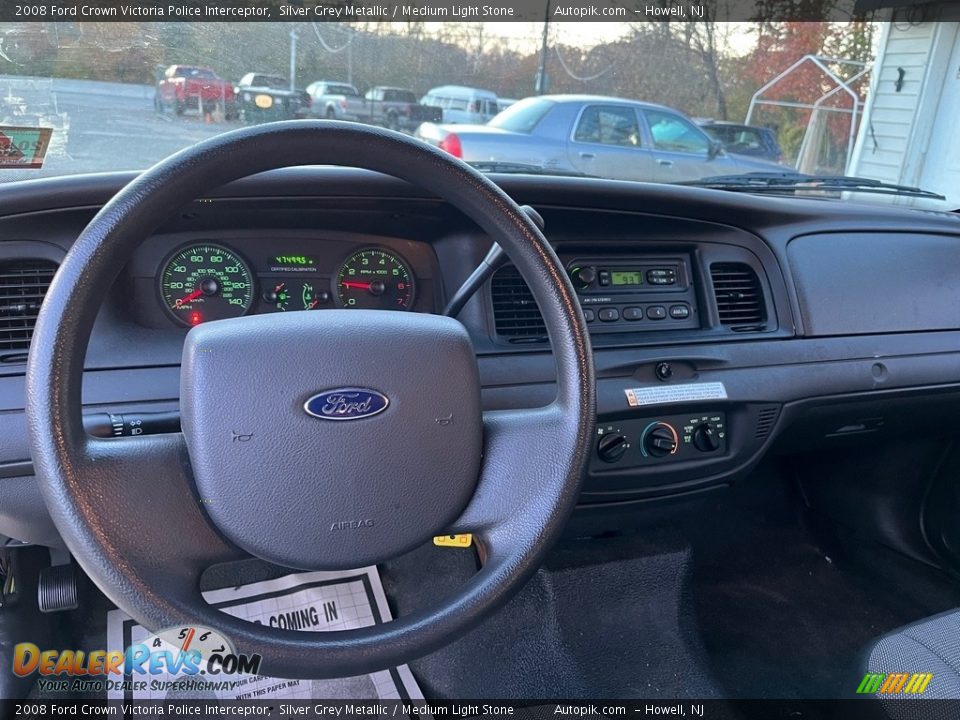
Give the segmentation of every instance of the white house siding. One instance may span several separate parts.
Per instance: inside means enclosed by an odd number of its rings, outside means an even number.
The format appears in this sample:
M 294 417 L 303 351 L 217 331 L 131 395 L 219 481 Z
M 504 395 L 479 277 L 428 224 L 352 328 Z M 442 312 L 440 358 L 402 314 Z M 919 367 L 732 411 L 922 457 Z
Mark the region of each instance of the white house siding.
M 901 182 L 901 174 L 931 51 L 936 27 L 932 22 L 915 25 L 884 23 L 877 60 L 873 75 L 868 103 L 861 126 L 851 165 L 852 174 L 895 183 Z M 895 83 L 898 76 L 897 67 L 905 69 L 904 82 L 900 92 L 896 92 Z
M 930 22 L 912 23 L 895 21 L 884 24 L 866 107 L 848 172 L 854 175 L 895 183 L 929 187 L 927 154 L 947 152 L 953 144 L 960 143 L 960 135 L 955 131 L 941 138 L 944 123 L 938 121 L 938 110 L 949 105 L 945 94 L 957 92 L 949 61 L 960 39 L 957 22 Z M 901 91 L 895 90 L 899 67 L 905 71 Z M 913 205 L 914 200 L 903 198 L 896 202 Z

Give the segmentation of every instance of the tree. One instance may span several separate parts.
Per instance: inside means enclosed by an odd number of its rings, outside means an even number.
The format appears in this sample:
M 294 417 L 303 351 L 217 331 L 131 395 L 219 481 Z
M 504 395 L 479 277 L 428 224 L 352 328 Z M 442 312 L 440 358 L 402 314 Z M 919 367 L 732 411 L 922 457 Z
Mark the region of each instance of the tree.
M 684 33 L 686 37 L 688 46 L 693 48 L 700 57 L 715 100 L 716 108 L 715 116 L 720 119 L 726 120 L 728 116 L 727 102 L 724 88 L 720 78 L 720 64 L 721 60 L 718 48 L 718 37 L 722 32 L 721 27 L 726 27 L 727 23 L 719 23 L 715 21 L 710 20 L 696 23 L 685 23 Z

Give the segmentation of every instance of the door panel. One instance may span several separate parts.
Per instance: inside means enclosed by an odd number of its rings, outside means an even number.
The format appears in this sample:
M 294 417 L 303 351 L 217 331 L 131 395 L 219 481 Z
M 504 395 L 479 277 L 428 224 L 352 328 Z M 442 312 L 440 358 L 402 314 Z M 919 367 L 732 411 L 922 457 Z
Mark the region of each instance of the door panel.
M 660 182 L 675 182 L 698 179 L 706 176 L 734 173 L 738 172 L 736 165 L 725 156 L 709 157 L 710 143 L 709 137 L 691 122 L 672 112 L 653 109 L 643 110 L 654 146 L 656 180 Z
M 614 179 L 645 181 L 655 180 L 652 155 L 649 148 L 644 147 L 639 120 L 633 107 L 622 105 L 586 105 L 579 115 L 568 143 L 568 158 L 572 166 L 585 174 Z

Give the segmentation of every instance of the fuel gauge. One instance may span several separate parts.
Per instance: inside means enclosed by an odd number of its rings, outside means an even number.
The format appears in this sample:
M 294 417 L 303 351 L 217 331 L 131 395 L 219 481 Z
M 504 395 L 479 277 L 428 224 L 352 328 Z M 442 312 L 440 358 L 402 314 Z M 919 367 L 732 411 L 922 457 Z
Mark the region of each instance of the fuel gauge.
M 262 294 L 262 298 L 265 303 L 272 305 L 279 311 L 284 311 L 288 309 L 291 298 L 291 294 L 285 282 L 280 282 L 265 290 Z

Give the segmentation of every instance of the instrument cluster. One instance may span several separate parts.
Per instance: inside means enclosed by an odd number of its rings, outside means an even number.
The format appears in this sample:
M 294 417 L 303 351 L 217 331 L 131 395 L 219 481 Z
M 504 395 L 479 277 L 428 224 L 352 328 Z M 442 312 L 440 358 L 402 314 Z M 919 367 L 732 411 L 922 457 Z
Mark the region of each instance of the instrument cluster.
M 188 327 L 211 321 L 264 313 L 310 311 L 331 308 L 433 312 L 433 289 L 430 281 L 432 252 L 425 243 L 401 241 L 390 243 L 334 240 L 328 243 L 253 240 L 241 237 L 237 243 L 218 239 L 179 242 L 162 254 L 156 252 L 152 280 L 165 321 Z M 133 278 L 142 297 L 145 277 Z M 421 287 L 421 278 L 425 275 L 425 288 Z M 138 276 L 136 260 L 133 273 Z

